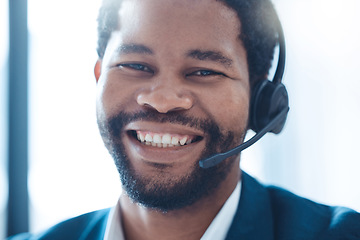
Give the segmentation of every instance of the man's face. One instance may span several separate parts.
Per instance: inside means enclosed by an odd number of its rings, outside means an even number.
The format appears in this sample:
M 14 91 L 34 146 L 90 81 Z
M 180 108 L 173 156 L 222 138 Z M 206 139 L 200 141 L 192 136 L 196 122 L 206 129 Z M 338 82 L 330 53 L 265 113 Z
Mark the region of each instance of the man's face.
M 212 193 L 234 168 L 238 168 L 239 161 L 227 160 L 215 167 L 208 169 L 201 169 L 198 165 L 198 161 L 215 153 L 225 151 L 241 143 L 245 135 L 248 117 L 250 91 L 246 55 L 245 49 L 239 39 L 240 23 L 235 12 L 219 2 L 210 0 L 173 0 L 169 1 L 157 0 L 148 1 L 136 0 L 124 0 L 119 13 L 119 29 L 112 33 L 103 60 L 97 64 L 96 76 L 98 81 L 97 113 L 99 128 L 106 146 L 113 157 L 120 173 L 123 186 L 127 194 L 134 200 L 149 207 L 166 211 L 185 207 Z

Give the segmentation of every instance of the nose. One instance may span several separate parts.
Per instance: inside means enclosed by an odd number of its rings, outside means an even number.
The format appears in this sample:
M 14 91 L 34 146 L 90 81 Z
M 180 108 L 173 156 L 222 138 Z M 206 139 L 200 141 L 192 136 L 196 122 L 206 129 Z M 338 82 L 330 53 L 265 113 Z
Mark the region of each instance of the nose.
M 144 89 L 137 95 L 136 99 L 138 104 L 142 106 L 149 107 L 155 110 L 160 113 L 166 113 L 174 111 L 189 110 L 193 105 L 193 98 L 191 95 L 191 93 L 185 90 L 178 85 L 171 85 L 171 83 L 164 84 L 160 84 L 149 89 Z

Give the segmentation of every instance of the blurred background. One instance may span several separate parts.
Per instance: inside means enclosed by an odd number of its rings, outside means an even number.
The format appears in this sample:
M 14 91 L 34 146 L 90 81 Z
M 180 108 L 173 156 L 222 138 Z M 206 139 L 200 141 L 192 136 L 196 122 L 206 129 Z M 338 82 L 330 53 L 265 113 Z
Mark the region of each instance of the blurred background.
M 96 19 L 100 0 L 66 0 L 58 1 L 36 0 L 0 0 L 0 42 L 0 240 L 7 235 L 7 222 L 18 221 L 7 217 L 7 212 L 17 204 L 27 205 L 23 208 L 15 207 L 23 222 L 9 231 L 39 231 L 67 218 L 86 212 L 114 205 L 121 191 L 118 175 L 111 159 L 104 147 L 97 129 L 95 113 L 95 97 L 96 83 L 92 73 L 96 58 Z M 242 168 L 264 183 L 277 185 L 316 201 L 331 205 L 343 205 L 360 211 L 359 169 L 360 165 L 358 149 L 360 130 L 360 62 L 359 58 L 360 52 L 360 0 L 273 0 L 284 28 L 287 47 L 287 58 L 284 82 L 289 92 L 291 109 L 283 132 L 278 136 L 269 134 L 242 154 Z M 22 195 L 14 190 L 23 191 Z M 24 44 L 29 47 L 18 47 Z

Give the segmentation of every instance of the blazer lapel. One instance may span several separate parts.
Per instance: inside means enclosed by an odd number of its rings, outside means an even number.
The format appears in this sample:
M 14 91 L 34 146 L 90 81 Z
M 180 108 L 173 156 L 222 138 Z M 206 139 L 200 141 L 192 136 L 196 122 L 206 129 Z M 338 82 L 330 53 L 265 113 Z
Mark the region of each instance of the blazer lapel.
M 104 237 L 106 227 L 109 213 L 111 209 L 105 209 L 94 213 L 85 230 L 83 232 L 79 240 L 96 240 L 103 239 Z
M 242 187 L 239 205 L 226 239 L 231 240 L 235 239 L 248 240 L 274 240 L 273 225 L 273 218 L 271 208 L 271 203 L 269 195 L 266 189 L 254 179 L 244 172 L 242 172 Z

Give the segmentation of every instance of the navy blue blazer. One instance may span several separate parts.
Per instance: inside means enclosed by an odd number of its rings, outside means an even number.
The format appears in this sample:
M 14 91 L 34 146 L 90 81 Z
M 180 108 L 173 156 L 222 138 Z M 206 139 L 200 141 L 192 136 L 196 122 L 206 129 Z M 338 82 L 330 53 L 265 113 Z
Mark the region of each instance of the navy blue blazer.
M 255 240 L 360 240 L 360 214 L 350 209 L 342 207 L 333 207 L 322 205 L 300 197 L 280 188 L 272 186 L 264 186 L 248 175 L 243 172 L 242 177 L 242 191 L 238 209 L 228 233 L 226 239 Z M 27 234 L 21 234 L 9 239 L 14 240 L 32 239 L 35 240 L 88 240 L 103 239 L 108 216 L 110 209 L 104 209 L 79 216 L 60 223 L 40 234 L 35 235 Z

